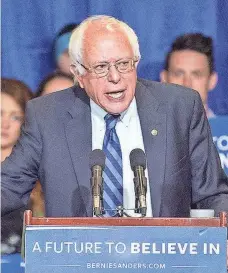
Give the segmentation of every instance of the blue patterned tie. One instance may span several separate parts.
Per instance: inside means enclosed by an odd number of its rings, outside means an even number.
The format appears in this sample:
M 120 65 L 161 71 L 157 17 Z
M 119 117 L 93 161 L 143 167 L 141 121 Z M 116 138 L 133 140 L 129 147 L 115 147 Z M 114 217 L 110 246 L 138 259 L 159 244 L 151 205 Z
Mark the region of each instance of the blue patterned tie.
M 105 216 L 114 216 L 116 213 L 116 211 L 109 211 L 117 208 L 117 206 L 123 205 L 123 179 L 122 160 L 122 156 L 120 144 L 115 128 L 117 122 L 120 116 L 118 115 L 112 115 L 108 114 L 104 117 L 106 124 L 106 130 L 104 138 L 103 146 L 103 150 L 106 156 L 105 167 L 103 174 L 104 182 L 104 192 L 103 196 L 104 204 L 104 209 L 108 211 L 106 211 Z

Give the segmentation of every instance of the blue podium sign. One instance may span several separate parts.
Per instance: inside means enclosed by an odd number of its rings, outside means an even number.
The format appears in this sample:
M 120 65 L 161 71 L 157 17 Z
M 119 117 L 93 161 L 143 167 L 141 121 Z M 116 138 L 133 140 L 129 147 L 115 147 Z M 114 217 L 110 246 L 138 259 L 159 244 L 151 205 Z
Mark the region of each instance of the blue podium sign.
M 226 228 L 220 227 L 156 227 L 136 226 L 126 227 L 122 226 L 108 227 L 104 226 L 76 227 L 50 226 L 27 226 L 25 237 L 26 250 L 25 257 L 25 273 L 32 273 L 42 272 L 49 273 L 71 273 L 75 272 L 80 273 L 112 273 L 117 271 L 121 273 L 136 272 L 146 272 L 181 273 L 185 272 L 198 273 L 226 273 L 226 243 L 227 233 Z

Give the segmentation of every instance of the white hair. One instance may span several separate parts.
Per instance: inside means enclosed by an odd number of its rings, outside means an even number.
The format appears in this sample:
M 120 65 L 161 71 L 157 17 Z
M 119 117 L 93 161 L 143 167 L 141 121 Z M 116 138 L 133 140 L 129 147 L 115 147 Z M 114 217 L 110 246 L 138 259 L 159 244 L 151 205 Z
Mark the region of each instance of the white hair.
M 84 74 L 85 70 L 79 63 L 83 64 L 83 43 L 85 36 L 85 32 L 89 26 L 90 25 L 92 25 L 94 21 L 98 21 L 99 20 L 101 22 L 102 26 L 106 26 L 106 29 L 111 30 L 109 31 L 114 30 L 112 26 L 116 26 L 120 28 L 126 35 L 132 48 L 134 55 L 134 57 L 138 59 L 138 61 L 141 57 L 138 40 L 138 38 L 133 29 L 130 27 L 125 23 L 113 17 L 104 15 L 95 15 L 97 16 L 92 16 L 83 21 L 73 32 L 70 39 L 69 46 L 69 53 L 72 63 L 75 67 L 77 71 L 80 75 Z

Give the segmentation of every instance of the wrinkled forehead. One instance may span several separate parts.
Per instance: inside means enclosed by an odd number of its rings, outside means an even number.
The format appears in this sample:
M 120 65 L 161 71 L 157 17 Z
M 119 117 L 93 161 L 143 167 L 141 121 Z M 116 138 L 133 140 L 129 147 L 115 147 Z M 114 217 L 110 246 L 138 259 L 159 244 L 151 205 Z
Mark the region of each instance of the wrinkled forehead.
M 100 60 L 100 61 L 104 60 L 113 59 L 117 58 L 118 59 L 122 57 L 133 57 L 133 50 L 127 35 L 125 31 L 117 24 L 115 22 L 99 21 L 94 24 L 89 26 L 85 32 L 83 48 L 83 57 L 84 61 L 95 61 Z
M 90 45 L 98 41 L 102 42 L 103 41 L 108 38 L 115 40 L 128 40 L 127 36 L 125 32 L 121 26 L 114 21 L 110 20 L 109 21 L 105 20 L 95 20 L 94 22 L 90 22 L 84 34 L 84 43 L 83 47 L 85 48 Z

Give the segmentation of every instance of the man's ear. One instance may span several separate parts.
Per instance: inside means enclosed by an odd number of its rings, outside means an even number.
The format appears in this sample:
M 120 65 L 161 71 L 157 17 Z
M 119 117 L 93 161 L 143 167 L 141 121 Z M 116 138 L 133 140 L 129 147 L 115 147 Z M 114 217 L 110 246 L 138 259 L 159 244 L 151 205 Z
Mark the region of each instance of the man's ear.
M 79 73 L 76 68 L 75 65 L 71 65 L 70 68 L 70 70 L 74 77 L 76 83 L 77 82 L 78 82 L 80 87 L 83 88 L 84 88 L 83 79 L 82 81 L 82 77 L 83 76 L 79 75 Z
M 215 72 L 214 72 L 210 75 L 209 82 L 209 86 L 208 87 L 209 91 L 210 91 L 216 87 L 218 80 L 218 74 Z
M 135 68 L 136 70 L 140 61 L 140 57 L 137 62 L 135 64 Z
M 160 81 L 166 83 L 167 83 L 168 80 L 167 79 L 168 75 L 166 74 L 169 73 L 165 70 L 162 70 L 160 73 Z

